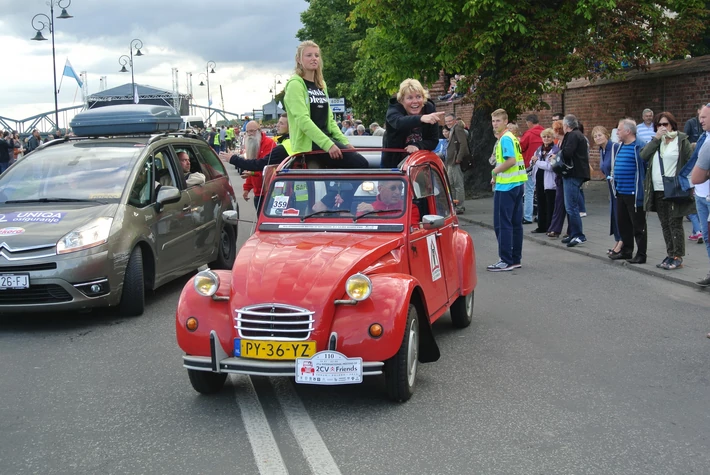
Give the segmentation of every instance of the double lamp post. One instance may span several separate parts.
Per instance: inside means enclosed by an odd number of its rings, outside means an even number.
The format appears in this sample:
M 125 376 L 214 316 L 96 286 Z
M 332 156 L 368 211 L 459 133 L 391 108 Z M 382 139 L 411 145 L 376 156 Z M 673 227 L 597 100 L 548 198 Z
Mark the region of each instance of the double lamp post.
M 56 70 L 55 35 L 54 20 L 54 6 L 56 5 L 62 9 L 60 15 L 55 18 L 60 19 L 67 19 L 73 17 L 67 13 L 67 9 L 71 4 L 71 0 L 50 0 L 47 2 L 50 7 L 50 16 L 42 13 L 34 15 L 31 21 L 32 26 L 36 31 L 36 36 L 31 40 L 38 41 L 48 40 L 42 34 L 43 30 L 48 27 L 51 35 L 52 45 L 53 73 L 55 113 L 55 124 L 57 129 L 59 128 L 58 105 L 58 96 Z
M 136 88 L 134 76 L 133 58 L 134 54 L 133 55 L 134 47 L 136 51 L 135 56 L 144 56 L 140 49 L 143 48 L 143 44 L 142 40 L 138 39 L 133 39 L 130 44 L 130 56 L 126 55 L 119 56 L 119 63 L 122 67 L 119 72 L 124 73 L 129 72 L 126 68 L 126 64 L 128 64 L 130 68 L 131 76 L 131 94 L 133 97 L 133 102 L 137 104 L 138 95 Z
M 211 116 L 211 107 L 212 103 L 211 99 L 210 90 L 209 74 L 215 74 L 216 63 L 213 61 L 208 61 L 206 67 L 206 73 L 200 73 L 200 77 L 201 76 L 205 75 L 205 80 L 200 82 L 199 86 L 205 86 L 205 81 L 207 86 L 208 102 L 208 115 L 207 120 L 209 124 Z

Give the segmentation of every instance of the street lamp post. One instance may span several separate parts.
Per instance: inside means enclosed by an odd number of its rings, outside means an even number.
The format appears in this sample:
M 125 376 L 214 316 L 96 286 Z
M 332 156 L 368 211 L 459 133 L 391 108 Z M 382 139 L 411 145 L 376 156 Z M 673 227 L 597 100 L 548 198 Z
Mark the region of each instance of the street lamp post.
M 277 119 L 278 112 L 278 108 L 276 104 L 275 97 L 276 93 L 277 95 L 276 89 L 277 85 L 281 85 L 282 84 L 281 80 L 281 76 L 280 74 L 276 74 L 273 79 L 274 81 L 273 87 L 270 92 L 272 93 L 272 101 L 274 109 L 273 119 Z
M 36 14 L 31 21 L 32 26 L 36 31 L 36 36 L 31 40 L 40 41 L 46 40 L 41 33 L 47 26 L 51 35 L 52 43 L 53 73 L 55 112 L 55 119 L 57 130 L 59 127 L 58 104 L 58 96 L 56 76 L 56 60 L 55 45 L 54 22 L 54 8 L 55 4 L 62 9 L 58 19 L 64 19 L 73 18 L 68 13 L 66 9 L 71 5 L 71 0 L 59 0 L 55 2 L 55 0 L 50 0 L 47 2 L 50 7 L 50 16 L 43 14 Z
M 126 68 L 126 64 L 128 63 L 130 67 L 131 71 L 131 93 L 133 96 L 133 100 L 136 104 L 138 96 L 136 92 L 134 75 L 133 58 L 133 50 L 135 47 L 136 51 L 135 56 L 144 56 L 140 49 L 143 48 L 143 42 L 139 39 L 133 39 L 130 44 L 130 56 L 123 55 L 119 58 L 119 62 L 122 66 L 122 68 L 119 72 L 123 73 L 128 71 Z
M 206 67 L 206 80 L 208 99 L 208 116 L 207 120 L 209 123 L 211 116 L 211 101 L 210 90 L 209 75 L 210 73 L 215 74 L 216 63 L 213 61 L 208 61 Z M 205 83 L 201 81 L 199 86 L 205 86 Z M 199 74 L 202 75 L 202 73 Z

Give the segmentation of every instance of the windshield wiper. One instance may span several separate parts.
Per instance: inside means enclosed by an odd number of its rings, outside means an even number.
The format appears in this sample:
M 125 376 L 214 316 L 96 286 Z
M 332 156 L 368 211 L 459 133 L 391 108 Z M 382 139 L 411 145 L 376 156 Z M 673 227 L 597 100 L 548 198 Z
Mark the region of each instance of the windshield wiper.
M 302 222 L 306 219 L 317 215 L 333 213 L 349 212 L 349 210 L 345 209 L 327 209 L 329 210 L 324 210 L 313 212 L 304 216 L 301 218 L 301 222 Z
M 79 199 L 69 198 L 39 198 L 37 199 L 14 200 L 10 200 L 3 202 L 6 204 L 38 203 L 63 203 L 61 202 L 69 203 L 73 202 L 80 203 L 95 203 L 106 204 L 106 202 L 98 200 Z
M 369 215 L 373 214 L 386 213 L 401 212 L 402 210 L 395 209 L 393 210 L 374 210 L 368 211 L 360 215 L 354 216 L 353 218 L 353 222 L 357 222 L 357 220 L 366 216 Z

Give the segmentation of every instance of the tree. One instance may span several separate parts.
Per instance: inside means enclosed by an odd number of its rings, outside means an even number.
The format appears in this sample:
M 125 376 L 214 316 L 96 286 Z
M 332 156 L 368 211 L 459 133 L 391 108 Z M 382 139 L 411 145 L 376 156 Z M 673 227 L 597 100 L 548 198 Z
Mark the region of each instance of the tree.
M 541 97 L 546 93 L 560 91 L 569 80 L 585 77 L 591 79 L 617 76 L 628 67 L 644 69 L 651 59 L 664 60 L 683 54 L 703 29 L 707 13 L 704 0 L 554 0 L 542 2 L 531 0 L 353 0 L 355 6 L 350 18 L 352 22 L 364 21 L 377 26 L 370 28 L 358 51 L 359 59 L 369 58 L 384 87 L 394 91 L 398 82 L 407 77 L 435 80 L 440 70 L 464 73 L 463 88 L 476 87 L 466 95 L 475 105 L 471 123 L 471 146 L 475 165 L 467 174 L 467 186 L 476 189 L 489 189 L 489 159 L 495 140 L 491 132 L 490 112 L 503 107 L 514 120 L 520 111 L 547 108 Z
M 300 15 L 304 27 L 297 32 L 297 38 L 302 41 L 307 40 L 315 41 L 319 45 L 323 59 L 323 71 L 330 97 L 345 97 L 347 107 L 352 107 L 356 115 L 371 120 L 383 120 L 386 111 L 388 95 L 385 87 L 381 86 L 377 72 L 366 58 L 358 60 L 357 52 L 361 41 L 366 35 L 368 23 L 364 21 L 348 20 L 353 8 L 348 0 L 308 0 L 309 8 Z

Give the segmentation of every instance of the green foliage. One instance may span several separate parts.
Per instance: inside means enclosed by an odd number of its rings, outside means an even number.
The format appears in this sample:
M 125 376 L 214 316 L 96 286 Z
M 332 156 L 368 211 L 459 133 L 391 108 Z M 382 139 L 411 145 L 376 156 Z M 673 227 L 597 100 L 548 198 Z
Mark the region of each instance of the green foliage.
M 309 0 L 309 8 L 301 14 L 301 20 L 304 26 L 297 34 L 297 38 L 302 41 L 308 39 L 315 41 L 321 47 L 324 77 L 328 86 L 330 98 L 345 97 L 347 107 L 352 107 L 356 116 L 369 120 L 383 122 L 389 95 L 383 86 L 379 71 L 374 66 L 373 62 L 359 53 L 360 41 L 366 37 L 367 22 L 348 19 L 353 7 L 348 0 Z
M 582 77 L 593 79 L 618 75 L 625 65 L 643 69 L 651 59 L 662 60 L 682 55 L 704 27 L 705 1 L 697 0 L 553 0 L 544 2 L 532 0 L 413 0 L 406 2 L 391 0 L 353 0 L 355 7 L 351 16 L 353 21 L 364 21 L 376 25 L 369 29 L 360 50 L 373 60 L 372 68 L 379 71 L 382 85 L 391 91 L 405 77 L 436 78 L 440 69 L 465 73 L 467 86 L 475 82 L 476 90 L 471 96 L 477 107 L 493 108 L 504 107 L 513 118 L 520 110 L 539 108 L 542 94 L 560 89 L 567 81 Z

